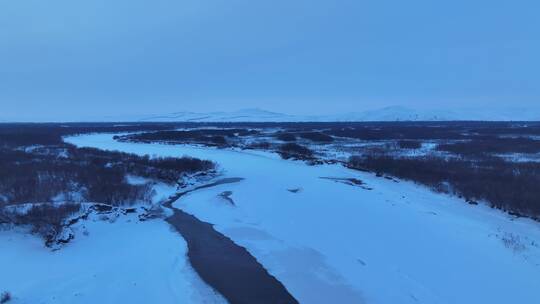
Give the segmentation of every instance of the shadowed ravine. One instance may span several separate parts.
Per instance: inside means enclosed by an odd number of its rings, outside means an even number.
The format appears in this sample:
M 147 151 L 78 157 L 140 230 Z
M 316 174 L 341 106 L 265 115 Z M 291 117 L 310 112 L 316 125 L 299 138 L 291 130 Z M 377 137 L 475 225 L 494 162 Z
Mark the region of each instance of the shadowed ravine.
M 186 194 L 200 189 L 212 187 L 223 184 L 239 182 L 243 178 L 227 178 L 180 193 L 165 202 L 164 206 L 173 210 L 174 214 L 166 219 L 183 237 L 186 241 L 188 246 L 188 257 L 192 266 L 202 279 L 217 291 L 232 304 L 251 304 L 255 303 L 262 304 L 286 304 L 299 302 L 286 290 L 284 285 L 271 275 L 267 271 L 245 248 L 235 244 L 232 240 L 215 230 L 211 224 L 201 221 L 194 216 L 172 206 L 172 204 Z

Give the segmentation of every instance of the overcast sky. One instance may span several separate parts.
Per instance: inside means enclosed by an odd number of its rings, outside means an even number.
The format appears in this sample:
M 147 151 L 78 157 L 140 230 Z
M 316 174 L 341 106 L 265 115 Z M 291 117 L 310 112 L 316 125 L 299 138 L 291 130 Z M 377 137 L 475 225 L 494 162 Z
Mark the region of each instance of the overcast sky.
M 531 107 L 540 103 L 540 4 L 536 1 L 463 0 L 445 1 L 422 0 L 158 0 L 2 0 L 0 6 L 0 119 L 19 120 L 50 120 L 165 113 L 180 111 L 213 111 L 256 107 L 295 114 L 316 114 L 358 111 L 392 105 L 413 107 L 504 106 Z

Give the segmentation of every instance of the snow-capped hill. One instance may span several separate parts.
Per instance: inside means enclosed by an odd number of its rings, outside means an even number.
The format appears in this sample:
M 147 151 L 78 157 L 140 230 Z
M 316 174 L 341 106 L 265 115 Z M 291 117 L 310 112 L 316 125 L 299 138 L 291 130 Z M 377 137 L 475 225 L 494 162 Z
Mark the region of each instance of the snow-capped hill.
M 431 120 L 450 120 L 455 118 L 448 115 L 438 114 L 420 113 L 414 110 L 403 107 L 389 107 L 378 110 L 374 110 L 362 112 L 357 112 L 333 115 L 314 115 L 310 116 L 298 115 L 291 115 L 258 109 L 246 109 L 230 112 L 211 112 L 207 113 L 185 112 L 178 112 L 160 116 L 154 116 L 143 119 L 145 121 L 179 121 L 202 122 L 306 122 L 310 121 L 314 122 L 351 121 L 408 121 Z
M 148 116 L 137 120 L 142 121 L 169 122 L 173 121 L 184 122 L 350 122 L 373 121 L 540 121 L 540 108 L 514 108 L 510 107 L 502 108 L 480 108 L 424 109 L 420 110 L 401 106 L 391 106 L 378 109 L 330 115 L 292 115 L 268 111 L 256 108 L 244 109 L 236 111 L 226 112 L 225 111 L 204 113 L 194 112 L 179 112 L 163 115 Z
M 178 112 L 160 116 L 153 116 L 143 119 L 145 121 L 176 121 L 199 122 L 276 122 L 295 121 L 294 116 L 273 112 L 254 108 L 252 109 L 244 109 L 232 112 L 211 112 L 207 113 L 187 112 Z

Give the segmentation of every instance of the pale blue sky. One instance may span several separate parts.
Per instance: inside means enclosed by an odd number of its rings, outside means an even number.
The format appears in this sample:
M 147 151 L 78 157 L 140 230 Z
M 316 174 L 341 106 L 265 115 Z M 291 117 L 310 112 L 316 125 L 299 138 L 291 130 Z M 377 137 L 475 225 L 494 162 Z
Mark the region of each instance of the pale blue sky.
M 464 1 L 314 0 L 97 0 L 87 1 L 65 0 L 2 0 L 0 6 L 0 119 L 21 120 L 51 120 L 124 115 L 157 114 L 186 110 L 209 111 L 258 107 L 281 112 L 314 114 L 356 111 L 391 105 L 418 107 L 484 106 L 488 105 L 529 107 L 540 103 L 540 6 L 537 1 Z

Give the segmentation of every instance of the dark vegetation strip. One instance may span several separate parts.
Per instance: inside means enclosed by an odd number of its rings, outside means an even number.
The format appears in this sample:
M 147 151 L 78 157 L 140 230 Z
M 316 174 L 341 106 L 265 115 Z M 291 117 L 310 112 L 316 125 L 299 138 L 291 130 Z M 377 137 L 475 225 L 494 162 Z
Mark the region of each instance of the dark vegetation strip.
M 291 133 L 283 132 L 278 132 L 274 134 L 274 137 L 279 140 L 287 142 L 295 142 L 297 139 L 295 135 Z
M 212 184 L 205 185 L 189 191 L 183 192 L 170 199 L 165 205 L 173 210 L 173 215 L 166 219 L 183 237 L 188 245 L 188 255 L 191 264 L 203 280 L 221 294 L 232 304 L 281 304 L 298 303 L 281 282 L 274 277 L 243 247 L 236 244 L 230 239 L 215 230 L 211 224 L 201 221 L 195 217 L 179 209 L 172 207 L 172 203 L 179 199 L 186 194 L 200 189 L 212 187 L 222 184 L 238 182 L 241 178 L 222 179 Z
M 437 148 L 438 150 L 466 156 L 476 156 L 490 154 L 519 153 L 540 153 L 540 140 L 536 140 L 529 138 L 520 137 L 514 138 L 508 138 L 492 137 L 488 138 L 477 139 L 461 142 L 440 144 Z
M 9 124 L 0 124 L 0 146 L 5 144 L 21 146 L 30 145 L 59 145 L 63 144 L 62 136 L 91 133 L 110 133 L 133 132 L 164 130 L 175 128 L 177 124 L 143 123 L 122 124 L 106 123 L 70 123 L 66 124 L 50 123 L 38 123 L 34 124 L 26 123 L 13 123 Z
M 365 140 L 454 140 L 477 139 L 492 139 L 502 135 L 513 136 L 523 136 L 540 135 L 540 124 L 537 122 L 521 123 L 509 122 L 376 122 L 372 123 L 366 122 L 364 123 L 352 123 L 341 125 L 339 123 L 323 125 L 319 127 L 325 128 L 323 132 L 328 135 Z
M 470 160 L 462 159 L 448 159 L 432 157 L 422 158 L 396 158 L 388 156 L 375 155 L 363 157 L 351 157 L 348 164 L 352 168 L 376 172 L 378 175 L 387 174 L 400 178 L 414 181 L 427 186 L 438 192 L 449 193 L 464 197 L 468 201 L 472 203 L 481 200 L 489 202 L 492 207 L 501 209 L 517 215 L 540 219 L 540 163 L 523 163 L 507 162 L 498 158 L 488 157 L 481 159 Z
M 212 162 L 191 158 L 152 158 L 125 153 L 104 151 L 90 148 L 79 148 L 69 145 L 37 148 L 27 152 L 9 147 L 0 147 L 0 203 L 8 204 L 32 202 L 51 202 L 56 195 L 63 194 L 62 200 L 73 202 L 98 202 L 116 205 L 150 201 L 152 194 L 150 185 L 132 185 L 127 182 L 126 175 L 132 175 L 144 177 L 170 184 L 176 183 L 183 174 L 211 170 L 214 166 Z
M 314 159 L 314 154 L 312 150 L 304 146 L 294 143 L 287 143 L 280 146 L 279 147 L 277 152 L 279 153 L 282 158 L 287 159 L 293 159 L 310 160 Z
M 422 144 L 422 142 L 421 141 L 413 140 L 399 140 L 398 143 L 399 148 L 404 149 L 417 149 L 421 148 Z
M 235 138 L 239 136 L 245 136 L 258 134 L 258 131 L 243 129 L 196 129 L 198 130 L 176 131 L 164 131 L 148 132 L 123 136 L 114 139 L 123 141 L 148 142 L 152 142 L 193 143 L 199 143 L 219 145 L 226 145 L 228 142 L 227 138 Z
M 335 139 L 331 136 L 320 132 L 303 132 L 298 135 L 302 138 L 307 139 L 314 142 L 321 143 L 327 143 L 335 141 L 333 140 Z
M 287 142 L 295 142 L 298 137 L 309 140 L 316 143 L 329 143 L 334 141 L 333 137 L 324 133 L 316 131 L 306 132 L 281 131 L 280 131 L 273 134 L 276 139 Z
M 150 200 L 152 195 L 149 185 L 131 185 L 125 180 L 128 174 L 149 178 L 171 184 L 176 182 L 183 174 L 211 170 L 214 166 L 212 162 L 189 158 L 153 158 L 118 152 L 105 151 L 89 148 L 79 148 L 63 142 L 62 136 L 93 132 L 118 132 L 159 130 L 175 126 L 170 124 L 130 124 L 126 125 L 77 123 L 74 124 L 0 124 L 0 204 L 8 204 L 32 202 L 50 202 L 56 195 L 63 194 L 63 200 L 74 202 L 97 202 L 116 205 Z

